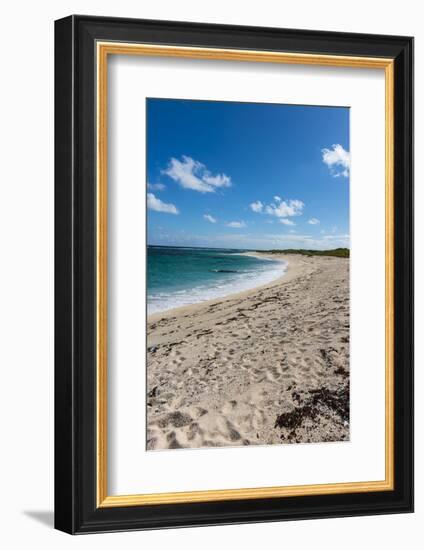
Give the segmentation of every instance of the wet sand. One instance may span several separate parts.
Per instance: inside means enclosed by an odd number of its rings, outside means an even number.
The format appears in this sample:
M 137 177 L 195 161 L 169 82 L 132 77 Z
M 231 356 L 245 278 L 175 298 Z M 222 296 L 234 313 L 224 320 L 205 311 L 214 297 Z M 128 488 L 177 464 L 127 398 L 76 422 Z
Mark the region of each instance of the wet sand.
M 148 317 L 147 422 L 147 449 L 189 448 L 341 441 L 349 440 L 349 260 L 343 258 L 291 255 L 274 256 L 288 261 L 288 269 L 284 276 L 268 285 L 224 298 L 152 315 Z

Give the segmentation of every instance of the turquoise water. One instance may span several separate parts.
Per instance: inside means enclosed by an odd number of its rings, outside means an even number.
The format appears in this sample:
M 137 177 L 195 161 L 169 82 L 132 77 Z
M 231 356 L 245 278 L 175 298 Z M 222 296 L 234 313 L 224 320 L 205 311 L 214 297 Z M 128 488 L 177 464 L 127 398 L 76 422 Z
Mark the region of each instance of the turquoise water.
M 147 284 L 148 314 L 168 310 L 173 308 L 218 298 L 265 284 L 281 276 L 286 268 L 286 262 L 243 255 L 243 251 L 232 249 L 183 248 L 177 247 L 147 246 Z

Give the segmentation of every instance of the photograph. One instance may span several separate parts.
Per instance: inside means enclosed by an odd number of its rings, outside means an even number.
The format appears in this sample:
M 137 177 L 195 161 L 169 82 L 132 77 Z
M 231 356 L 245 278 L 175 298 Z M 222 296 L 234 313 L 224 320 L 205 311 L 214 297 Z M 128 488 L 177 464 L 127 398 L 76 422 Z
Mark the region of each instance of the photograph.
M 350 288 L 349 281 L 350 247 L 349 205 L 351 160 L 349 143 L 350 107 L 152 98 L 146 98 L 146 183 L 146 207 L 147 217 L 146 268 L 147 327 L 146 406 L 147 411 L 146 450 L 158 450 L 341 442 L 350 441 Z

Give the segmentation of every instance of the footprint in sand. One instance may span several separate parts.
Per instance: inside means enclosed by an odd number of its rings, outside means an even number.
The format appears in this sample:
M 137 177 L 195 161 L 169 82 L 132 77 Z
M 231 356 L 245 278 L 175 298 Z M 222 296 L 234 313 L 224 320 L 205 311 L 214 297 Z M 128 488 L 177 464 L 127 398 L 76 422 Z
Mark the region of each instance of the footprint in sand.
M 235 428 L 231 422 L 227 420 L 226 426 L 228 431 L 227 432 L 227 436 L 231 442 L 235 442 L 241 439 L 241 435 L 240 434 Z
M 267 372 L 267 374 L 270 380 L 273 381 L 279 380 L 282 376 L 283 374 L 283 370 L 284 370 L 280 364 L 278 364 L 278 365 L 270 367 Z

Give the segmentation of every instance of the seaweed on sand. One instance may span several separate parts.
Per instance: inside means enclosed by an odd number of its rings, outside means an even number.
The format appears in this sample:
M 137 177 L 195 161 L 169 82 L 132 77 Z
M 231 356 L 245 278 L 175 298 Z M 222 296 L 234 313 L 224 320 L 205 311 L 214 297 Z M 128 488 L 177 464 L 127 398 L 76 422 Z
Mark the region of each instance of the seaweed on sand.
M 302 426 L 306 419 L 315 420 L 318 415 L 325 414 L 326 410 L 332 411 L 338 415 L 342 422 L 349 422 L 350 398 L 349 384 L 335 390 L 331 390 L 325 387 L 309 391 L 309 396 L 303 405 L 295 407 L 290 411 L 277 416 L 275 424 L 275 428 L 285 428 L 293 430 Z

